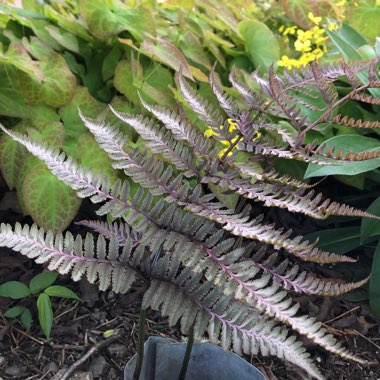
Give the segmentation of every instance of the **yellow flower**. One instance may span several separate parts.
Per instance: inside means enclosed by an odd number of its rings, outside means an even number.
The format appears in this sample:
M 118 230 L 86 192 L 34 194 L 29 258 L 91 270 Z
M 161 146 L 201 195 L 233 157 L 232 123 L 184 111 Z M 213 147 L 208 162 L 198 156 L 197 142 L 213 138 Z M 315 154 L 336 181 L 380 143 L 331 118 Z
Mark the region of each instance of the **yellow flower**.
M 327 27 L 328 30 L 333 31 L 337 30 L 339 28 L 336 22 L 331 22 L 333 23 L 330 23 Z
M 238 125 L 238 123 L 234 122 L 230 117 L 228 120 L 227 118 L 228 125 L 229 123 L 228 128 L 228 132 L 230 132 L 230 133 L 234 131 L 234 129 L 235 131 Z M 223 126 L 220 127 L 223 129 Z
M 222 157 L 229 148 L 230 148 L 231 144 L 233 144 L 238 140 L 239 136 L 239 134 L 232 139 L 230 140 L 232 141 L 224 140 L 220 141 L 220 143 L 227 146 L 227 147 L 220 150 L 218 154 L 218 157 Z M 233 132 L 237 129 L 238 125 L 238 123 L 229 118 L 228 120 L 227 118 L 228 128 L 228 132 L 232 133 Z M 220 134 L 216 132 L 210 127 L 208 127 L 208 128 L 204 133 L 205 136 L 209 138 L 213 136 L 220 136 Z M 227 156 L 232 156 L 232 152 L 233 151 L 229 152 Z M 224 127 L 222 124 L 220 127 L 222 130 Z M 232 149 L 234 149 L 238 146 L 234 146 L 234 148 Z
M 294 26 L 288 27 L 285 29 L 283 33 L 285 36 L 289 34 L 292 35 L 294 35 L 296 32 L 297 27 L 295 24 Z
M 338 2 L 337 1 L 336 6 L 342 6 L 346 5 L 347 1 L 346 0 L 342 0 Z
M 297 67 L 297 62 L 295 59 L 291 59 L 285 55 L 284 54 L 281 58 L 281 60 L 277 62 L 278 66 L 283 67 L 284 67 L 290 70 L 294 67 Z
M 221 158 L 225 153 L 228 149 L 228 147 L 223 149 L 218 153 L 218 157 L 219 157 Z M 232 154 L 232 152 L 229 152 L 227 155 L 227 157 L 231 156 Z
M 316 48 L 318 49 L 314 49 L 312 52 L 313 56 L 314 54 L 315 59 L 318 59 L 322 57 L 324 53 L 320 48 Z
M 254 140 L 251 141 L 255 141 L 259 139 L 262 135 L 262 133 L 258 131 L 255 131 L 256 137 L 252 139 Z
M 300 40 L 296 40 L 294 44 L 294 46 L 297 51 L 306 52 L 311 50 L 311 41 L 309 40 L 302 41 Z
M 312 14 L 312 12 L 309 12 L 308 15 L 309 20 L 313 23 L 317 25 L 319 25 L 322 20 L 322 17 L 317 17 Z
M 215 135 L 215 136 L 219 136 L 219 134 L 217 133 L 209 127 L 209 129 L 208 129 L 204 132 L 204 136 L 208 137 L 209 138 Z

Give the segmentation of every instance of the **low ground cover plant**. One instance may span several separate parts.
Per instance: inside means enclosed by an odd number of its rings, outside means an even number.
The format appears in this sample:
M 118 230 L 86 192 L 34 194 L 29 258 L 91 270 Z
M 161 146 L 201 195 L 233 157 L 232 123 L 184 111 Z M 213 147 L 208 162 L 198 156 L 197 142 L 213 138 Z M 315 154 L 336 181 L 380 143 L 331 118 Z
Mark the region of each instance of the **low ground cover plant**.
M 27 285 L 19 281 L 9 281 L 0 285 L 0 297 L 5 297 L 16 300 L 17 304 L 9 308 L 3 312 L 3 316 L 13 321 L 19 321 L 28 332 L 31 328 L 33 320 L 32 313 L 30 309 L 33 305 L 34 298 L 35 298 L 39 321 L 41 328 L 46 338 L 49 339 L 53 321 L 54 314 L 51 301 L 51 297 L 55 297 L 78 300 L 81 300 L 74 292 L 66 287 L 59 285 L 53 285 L 58 276 L 58 272 L 52 272 L 46 271 L 34 276 Z

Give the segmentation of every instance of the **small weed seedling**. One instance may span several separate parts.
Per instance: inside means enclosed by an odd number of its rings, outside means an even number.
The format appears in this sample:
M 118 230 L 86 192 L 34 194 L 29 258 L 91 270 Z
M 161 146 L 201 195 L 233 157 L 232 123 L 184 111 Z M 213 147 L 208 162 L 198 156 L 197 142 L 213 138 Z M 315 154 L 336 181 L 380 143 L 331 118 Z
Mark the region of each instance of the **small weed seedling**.
M 0 297 L 8 297 L 14 300 L 19 300 L 20 303 L 8 309 L 3 315 L 12 321 L 17 319 L 28 332 L 31 328 L 32 322 L 32 313 L 28 306 L 37 298 L 36 302 L 38 313 L 39 322 L 42 330 L 46 338 L 49 339 L 53 320 L 53 310 L 51 302 L 51 297 L 56 297 L 76 300 L 80 301 L 80 298 L 71 290 L 63 286 L 57 285 L 53 285 L 57 278 L 58 272 L 42 272 L 31 279 L 28 286 L 19 281 L 10 281 L 0 285 Z

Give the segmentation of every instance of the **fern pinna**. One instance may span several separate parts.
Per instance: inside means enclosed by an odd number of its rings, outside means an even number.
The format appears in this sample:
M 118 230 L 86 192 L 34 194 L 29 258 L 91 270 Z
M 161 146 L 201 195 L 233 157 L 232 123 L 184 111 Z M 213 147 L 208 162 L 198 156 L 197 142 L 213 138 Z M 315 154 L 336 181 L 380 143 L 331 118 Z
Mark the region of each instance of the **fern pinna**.
M 340 63 L 324 66 L 314 65 L 279 76 L 270 70 L 268 80 L 254 73 L 249 77 L 256 82 L 256 91 L 244 83 L 235 69 L 229 78 L 238 96 L 234 98 L 225 92 L 213 70 L 210 76 L 210 83 L 221 109 L 215 109 L 205 100 L 179 74 L 178 81 L 182 98 L 208 129 L 204 133 L 187 119 L 182 109 L 177 112 L 148 104 L 141 99 L 143 105 L 156 119 L 111 111 L 136 131 L 144 141 L 150 153 L 131 148 L 126 136 L 116 127 L 99 120 L 92 120 L 80 115 L 98 143 L 114 162 L 113 167 L 124 171 L 128 178 L 111 184 L 108 179 L 85 170 L 65 154 L 3 127 L 3 131 L 25 146 L 30 152 L 45 162 L 52 173 L 76 191 L 78 196 L 102 204 L 97 214 L 120 219 L 114 222 L 88 221 L 80 222 L 98 234 L 96 238 L 90 233 L 84 238 L 67 233 L 56 236 L 37 227 L 1 225 L 0 244 L 11 248 L 63 274 L 70 274 L 75 281 L 84 276 L 102 290 L 109 288 L 116 292 L 126 293 L 138 277 L 146 282 L 148 287 L 143 297 L 142 308 L 160 309 L 172 325 L 179 323 L 184 335 L 193 328 L 197 339 L 204 337 L 238 353 L 273 355 L 296 364 L 319 380 L 323 377 L 294 333 L 302 334 L 331 352 L 362 363 L 367 362 L 345 348 L 313 318 L 299 313 L 299 306 L 292 298 L 292 292 L 317 295 L 338 295 L 361 286 L 367 279 L 354 283 L 342 283 L 332 279 L 321 278 L 297 266 L 292 258 L 282 258 L 282 249 L 302 260 L 320 263 L 353 262 L 354 258 L 323 251 L 289 231 L 264 221 L 263 215 L 252 215 L 250 200 L 257 201 L 267 207 L 278 207 L 322 219 L 335 215 L 376 217 L 346 205 L 333 202 L 312 190 L 310 185 L 276 172 L 270 164 L 270 160 L 277 157 L 326 165 L 342 165 L 346 162 L 380 157 L 380 151 L 358 153 L 328 150 L 314 142 L 307 145 L 303 143 L 307 131 L 327 122 L 359 128 L 378 128 L 378 123 L 350 119 L 332 112 L 348 98 L 376 105 L 377 100 L 364 91 L 380 85 L 376 77 L 375 61 L 351 64 Z M 317 108 L 307 102 L 308 98 L 324 98 L 325 108 L 319 110 L 321 116 L 312 122 L 302 112 L 302 107 Z M 209 190 L 215 188 L 227 194 L 238 194 L 240 200 L 237 208 L 228 208 Z M 333 82 L 344 76 L 352 88 L 346 96 L 339 98 Z M 367 72 L 368 80 L 364 85 L 356 79 L 356 73 Z M 297 133 L 292 133 L 277 121 L 286 119 Z M 130 180 L 138 185 L 136 191 L 131 191 Z M 258 161 L 268 166 L 259 171 Z

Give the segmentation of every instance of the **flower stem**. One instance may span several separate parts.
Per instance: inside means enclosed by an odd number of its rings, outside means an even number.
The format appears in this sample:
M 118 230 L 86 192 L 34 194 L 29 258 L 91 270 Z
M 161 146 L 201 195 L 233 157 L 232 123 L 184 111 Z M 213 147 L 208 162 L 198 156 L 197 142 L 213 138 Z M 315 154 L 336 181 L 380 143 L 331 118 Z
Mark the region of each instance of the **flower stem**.
M 178 380 L 185 380 L 186 374 L 190 360 L 192 348 L 194 343 L 194 322 L 191 327 L 185 353 L 182 364 L 181 370 L 179 374 Z
M 138 339 L 138 346 L 137 361 L 135 369 L 133 376 L 133 380 L 139 380 L 144 358 L 144 351 L 145 331 L 146 309 L 142 308 L 141 307 L 139 318 Z

